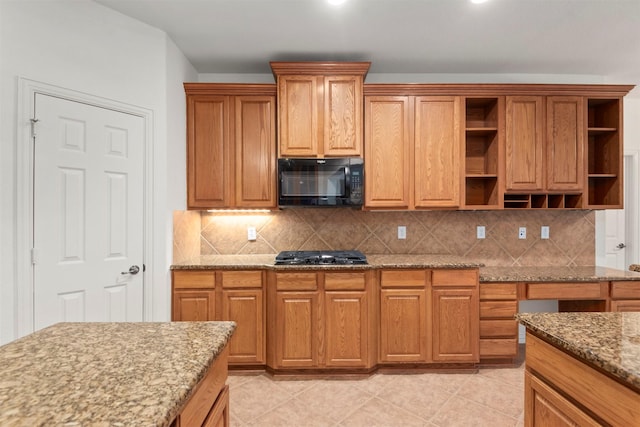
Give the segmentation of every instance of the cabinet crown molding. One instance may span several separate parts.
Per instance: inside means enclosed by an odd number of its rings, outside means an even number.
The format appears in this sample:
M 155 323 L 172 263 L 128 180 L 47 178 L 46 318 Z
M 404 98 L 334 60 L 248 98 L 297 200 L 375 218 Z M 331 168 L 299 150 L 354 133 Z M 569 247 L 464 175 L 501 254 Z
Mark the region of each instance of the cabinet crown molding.
M 380 83 L 370 84 L 364 83 L 363 88 L 364 96 L 377 95 L 455 95 L 468 96 L 531 95 L 549 95 L 558 96 L 563 95 L 586 96 L 619 97 L 623 97 L 636 86 L 633 85 L 572 84 L 530 84 L 510 83 L 506 84 L 500 83 L 481 84 L 471 83 L 409 83 L 405 84 L 387 83 Z
M 368 72 L 371 62 L 322 62 L 318 61 L 314 62 L 287 62 L 273 61 L 269 63 L 276 79 L 278 75 L 360 75 L 364 77 Z
M 275 83 L 271 84 L 265 84 L 225 83 L 188 82 L 186 81 L 183 85 L 186 95 L 235 95 L 276 96 L 277 91 L 277 87 Z

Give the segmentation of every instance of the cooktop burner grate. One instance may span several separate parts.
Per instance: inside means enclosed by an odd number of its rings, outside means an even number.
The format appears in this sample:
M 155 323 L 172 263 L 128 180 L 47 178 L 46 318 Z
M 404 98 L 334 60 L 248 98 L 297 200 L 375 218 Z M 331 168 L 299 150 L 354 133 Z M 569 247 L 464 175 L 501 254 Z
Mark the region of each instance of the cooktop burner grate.
M 348 265 L 367 264 L 366 256 L 362 252 L 354 250 L 346 251 L 285 251 L 281 252 L 275 257 L 275 265 L 329 265 L 333 264 L 338 265 Z

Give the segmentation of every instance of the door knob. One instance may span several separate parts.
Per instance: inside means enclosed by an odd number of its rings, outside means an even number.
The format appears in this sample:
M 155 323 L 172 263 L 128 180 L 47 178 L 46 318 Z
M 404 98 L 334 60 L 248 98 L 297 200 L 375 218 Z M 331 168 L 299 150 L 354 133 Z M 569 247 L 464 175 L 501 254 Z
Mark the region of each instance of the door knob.
M 627 246 L 623 243 L 619 243 L 616 247 L 616 248 L 621 249 L 625 248 Z
M 140 270 L 139 266 L 135 265 L 132 265 L 129 269 L 128 271 L 122 272 L 120 273 L 124 275 L 126 274 L 130 274 L 133 275 L 137 274 Z

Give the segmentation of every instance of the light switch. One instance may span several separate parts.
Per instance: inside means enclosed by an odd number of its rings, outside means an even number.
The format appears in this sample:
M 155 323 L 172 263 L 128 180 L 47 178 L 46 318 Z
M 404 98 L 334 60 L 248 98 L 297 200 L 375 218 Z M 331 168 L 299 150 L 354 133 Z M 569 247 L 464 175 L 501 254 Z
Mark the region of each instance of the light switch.
M 406 239 L 406 226 L 398 226 L 398 239 Z
M 541 226 L 541 239 L 549 239 L 550 237 L 550 233 L 549 226 Z
M 254 241 L 257 239 L 257 235 L 256 228 L 254 227 L 248 227 L 247 230 L 247 239 L 250 241 Z
M 477 226 L 477 239 L 485 239 L 485 226 Z

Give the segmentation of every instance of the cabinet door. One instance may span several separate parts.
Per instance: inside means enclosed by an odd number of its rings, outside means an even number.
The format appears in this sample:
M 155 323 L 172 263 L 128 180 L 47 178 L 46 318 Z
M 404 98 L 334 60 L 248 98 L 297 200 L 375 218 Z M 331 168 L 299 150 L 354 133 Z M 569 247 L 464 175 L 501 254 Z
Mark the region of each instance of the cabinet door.
M 228 181 L 231 176 L 232 160 L 229 144 L 229 96 L 201 95 L 188 95 L 187 100 L 187 190 L 188 208 L 199 208 L 228 207 L 230 203 L 232 183 Z
M 235 148 L 236 157 L 235 180 L 235 206 L 245 208 L 268 208 L 276 206 L 276 166 L 275 121 L 275 97 L 265 96 L 235 96 Z
M 569 427 L 578 426 L 600 426 L 601 424 L 596 421 L 548 385 L 529 372 L 525 372 L 525 425 L 532 427 L 555 426 L 560 427 L 565 426 Z
M 319 292 L 278 292 L 276 296 L 276 368 L 287 367 L 317 367 L 319 363 L 318 327 L 320 323 L 319 298 Z
M 327 156 L 362 156 L 362 87 L 363 79 L 359 76 L 326 76 L 324 80 L 324 129 L 323 136 L 324 148 L 323 153 Z
M 372 96 L 365 98 L 365 206 L 372 208 L 409 208 L 410 199 L 410 175 L 411 171 L 410 160 L 410 119 L 409 98 L 405 96 Z
M 547 178 L 546 189 L 551 190 L 561 190 L 565 191 L 582 190 L 584 186 L 584 149 L 585 145 L 583 123 L 584 114 L 582 97 L 572 96 L 549 96 L 546 102 L 546 122 L 547 132 L 546 145 L 547 149 L 546 164 Z
M 229 386 L 225 386 L 223 390 L 218 397 L 214 405 L 203 424 L 203 427 L 229 427 L 230 423 L 229 400 Z
M 532 191 L 544 189 L 543 174 L 543 162 L 544 144 L 543 122 L 544 118 L 543 111 L 543 96 L 507 96 L 506 101 L 506 190 L 525 190 Z
M 427 362 L 430 352 L 428 346 L 429 340 L 428 332 L 429 327 L 427 315 L 427 294 L 425 289 L 382 289 L 380 303 L 380 362 Z
M 213 289 L 209 290 L 203 289 L 201 290 L 174 290 L 173 296 L 172 321 L 215 321 L 215 292 Z
M 415 143 L 414 200 L 415 206 L 420 208 L 441 207 L 456 207 L 460 205 L 460 193 L 463 177 L 460 170 L 460 166 L 464 160 L 461 154 L 462 131 L 460 110 L 461 102 L 459 97 L 437 96 L 433 97 L 417 97 L 415 101 Z
M 337 367 L 367 367 L 368 359 L 368 323 L 369 323 L 366 292 L 325 292 L 326 347 L 326 366 Z
M 322 127 L 319 114 L 322 110 L 319 104 L 320 100 L 318 94 L 322 84 L 322 77 L 316 76 L 307 76 L 288 75 L 278 77 L 278 113 L 279 157 L 285 157 L 289 156 L 308 157 L 317 156 Z
M 265 364 L 264 304 L 263 291 L 259 289 L 236 289 L 222 291 L 222 312 L 219 320 L 232 320 L 238 324 L 229 343 L 229 363 L 260 364 Z
M 441 362 L 479 362 L 479 325 L 478 294 L 476 289 L 467 288 L 465 289 L 433 289 L 433 360 Z

